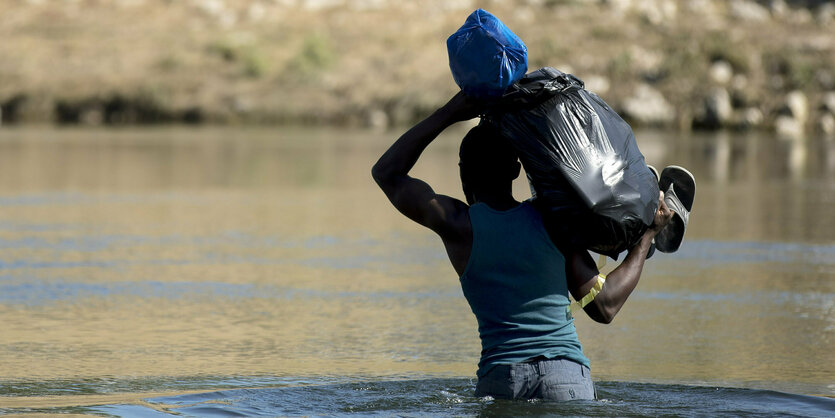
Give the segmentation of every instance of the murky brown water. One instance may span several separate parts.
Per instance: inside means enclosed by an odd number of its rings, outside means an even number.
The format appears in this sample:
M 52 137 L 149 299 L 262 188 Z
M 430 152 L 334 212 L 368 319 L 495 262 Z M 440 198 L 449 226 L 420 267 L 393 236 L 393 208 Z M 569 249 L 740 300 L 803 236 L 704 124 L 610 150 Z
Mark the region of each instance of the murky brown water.
M 284 378 L 316 383 L 343 378 L 472 377 L 479 352 L 476 324 L 437 238 L 397 213 L 370 180 L 369 167 L 399 133 L 328 130 L 257 129 L 23 130 L 2 128 L 0 138 L 0 409 L 80 403 L 79 395 L 118 392 L 144 397 L 146 392 L 197 390 L 214 387 L 256 386 Z M 680 253 L 653 257 L 636 292 L 612 325 L 602 326 L 581 316 L 577 325 L 595 380 L 767 388 L 806 394 L 835 395 L 835 149 L 835 140 L 788 141 L 760 134 L 681 135 L 648 131 L 637 135 L 648 162 L 660 167 L 673 163 L 686 166 L 697 176 L 698 196 L 686 242 Z M 460 197 L 456 149 L 461 130 L 448 133 L 432 145 L 414 172 L 442 192 Z M 527 185 L 517 182 L 517 197 L 526 198 Z

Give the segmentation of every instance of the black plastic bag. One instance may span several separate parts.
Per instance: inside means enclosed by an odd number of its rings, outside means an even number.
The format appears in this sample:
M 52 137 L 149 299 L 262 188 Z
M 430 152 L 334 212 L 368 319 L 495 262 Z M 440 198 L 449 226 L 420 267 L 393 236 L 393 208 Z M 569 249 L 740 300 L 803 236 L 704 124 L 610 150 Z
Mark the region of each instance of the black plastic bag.
M 635 245 L 652 222 L 658 206 L 659 189 L 654 174 L 649 170 L 639 149 L 630 126 L 598 96 L 586 90 L 581 79 L 547 67 L 530 73 L 509 88 L 499 101 L 486 112 L 483 123 L 493 123 L 515 146 L 528 176 L 535 202 L 543 214 L 550 233 L 564 243 L 584 248 L 616 258 L 619 253 Z

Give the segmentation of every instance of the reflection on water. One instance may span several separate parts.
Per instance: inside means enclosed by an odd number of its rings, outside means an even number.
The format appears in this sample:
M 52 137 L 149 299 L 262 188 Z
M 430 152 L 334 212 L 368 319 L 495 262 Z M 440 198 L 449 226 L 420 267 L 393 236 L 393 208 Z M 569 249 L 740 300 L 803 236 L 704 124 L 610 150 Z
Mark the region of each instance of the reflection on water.
M 173 129 L 138 130 L 0 130 L 0 400 L 0 413 L 109 404 L 87 413 L 132 414 L 153 393 L 248 387 L 315 385 L 335 397 L 356 395 L 360 383 L 407 379 L 431 386 L 414 399 L 452 394 L 424 408 L 388 409 L 392 414 L 429 412 L 449 401 L 472 405 L 489 402 L 467 397 L 479 352 L 475 322 L 437 238 L 399 215 L 372 184 L 368 169 L 396 134 L 327 130 Z M 754 134 L 687 135 L 643 131 L 637 138 L 649 162 L 660 167 L 673 163 L 687 166 L 698 178 L 698 198 L 685 245 L 676 255 L 657 255 L 648 263 L 637 291 L 613 324 L 605 327 L 580 316 L 577 327 L 596 380 L 663 384 L 602 383 L 620 409 L 580 410 L 570 413 L 616 415 L 653 412 L 648 397 L 636 401 L 642 391 L 668 392 L 678 402 L 703 402 L 674 385 L 704 385 L 771 389 L 804 394 L 834 395 L 835 267 L 835 141 L 817 138 L 785 140 Z M 457 143 L 463 130 L 439 138 L 415 171 L 442 193 L 462 197 L 457 179 Z M 294 390 L 258 394 L 264 401 L 293 398 Z M 757 399 L 762 393 L 727 390 L 726 396 Z M 299 415 L 347 411 L 302 409 Z M 268 409 L 265 415 L 297 414 L 291 410 Z M 525 198 L 527 185 L 517 182 L 516 197 Z M 232 401 L 229 411 L 254 404 Z M 478 414 L 486 411 L 465 407 L 459 414 Z M 374 404 L 377 394 L 356 401 Z M 230 398 L 222 394 L 205 398 L 216 401 Z

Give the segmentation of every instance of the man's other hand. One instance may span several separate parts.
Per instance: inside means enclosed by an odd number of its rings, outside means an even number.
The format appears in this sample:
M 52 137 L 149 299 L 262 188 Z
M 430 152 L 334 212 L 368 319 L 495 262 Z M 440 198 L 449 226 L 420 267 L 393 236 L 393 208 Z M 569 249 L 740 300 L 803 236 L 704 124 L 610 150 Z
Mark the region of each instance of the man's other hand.
M 455 95 L 440 109 L 451 119 L 452 122 L 456 122 L 468 120 L 477 117 L 484 109 L 483 103 L 472 97 L 465 95 L 462 90 Z
M 659 205 L 657 210 L 652 224 L 649 229 L 653 235 L 653 236 L 659 233 L 671 220 L 673 215 L 673 211 L 669 209 L 664 201 L 664 195 L 663 191 L 659 191 Z

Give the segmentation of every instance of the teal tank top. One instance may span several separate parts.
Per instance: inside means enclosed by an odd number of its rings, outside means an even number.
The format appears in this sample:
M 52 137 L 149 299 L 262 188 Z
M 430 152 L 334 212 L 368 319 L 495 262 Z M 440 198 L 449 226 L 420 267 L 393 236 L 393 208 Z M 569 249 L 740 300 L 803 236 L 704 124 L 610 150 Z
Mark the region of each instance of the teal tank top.
M 473 245 L 468 263 L 460 279 L 464 295 L 477 319 L 482 348 L 477 376 L 481 377 L 496 365 L 519 363 L 541 356 L 549 359 L 562 358 L 571 360 L 589 367 L 589 361 L 583 354 L 572 317 L 567 308 L 570 302 L 565 273 L 565 259 L 548 236 L 538 211 L 527 201 L 508 211 L 497 211 L 482 203 L 473 204 L 469 210 L 473 233 Z

